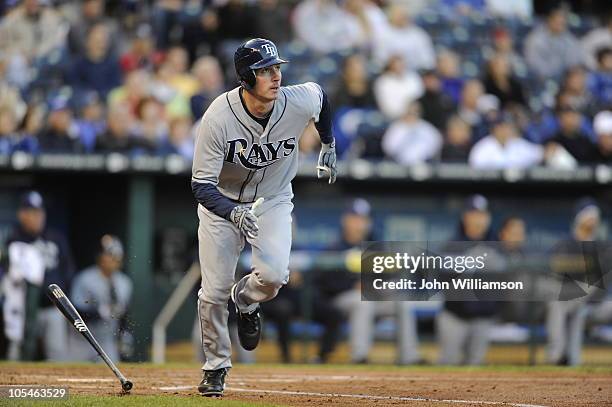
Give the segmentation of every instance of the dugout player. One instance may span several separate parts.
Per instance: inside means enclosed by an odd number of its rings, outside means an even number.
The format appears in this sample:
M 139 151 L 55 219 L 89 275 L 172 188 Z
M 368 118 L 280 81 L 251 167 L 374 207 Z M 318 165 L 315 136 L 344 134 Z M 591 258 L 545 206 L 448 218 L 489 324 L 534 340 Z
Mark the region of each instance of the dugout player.
M 4 333 L 8 340 L 7 358 L 11 360 L 35 360 L 42 356 L 49 361 L 65 361 L 68 357 L 67 341 L 69 328 L 64 317 L 51 302 L 43 289 L 53 282 L 67 291 L 74 274 L 74 264 L 70 248 L 64 235 L 59 231 L 47 227 L 47 214 L 42 195 L 36 191 L 28 191 L 21 196 L 17 213 L 18 223 L 7 240 L 6 245 L 5 274 L 2 280 L 4 324 Z
M 330 184 L 336 180 L 336 161 L 335 144 L 331 129 L 330 107 L 325 93 L 316 82 L 281 88 L 281 65 L 289 62 L 279 57 L 275 44 L 268 40 L 257 38 L 240 45 L 234 54 L 234 63 L 240 86 L 217 97 L 204 114 L 197 133 L 192 173 L 192 191 L 198 203 L 199 228 L 198 233 L 202 281 L 198 296 L 198 306 L 203 350 L 206 358 L 203 378 L 197 390 L 204 396 L 222 396 L 226 373 L 231 366 L 231 349 L 228 328 L 228 301 L 230 295 L 237 307 L 239 339 L 243 349 L 252 350 L 258 345 L 261 331 L 259 303 L 272 299 L 289 278 L 288 264 L 291 244 L 292 180 L 297 173 L 299 137 L 310 121 L 314 121 L 322 143 L 317 169 L 319 179 L 328 174 Z M 234 274 L 239 256 L 247 240 L 252 247 L 252 272 L 234 284 Z

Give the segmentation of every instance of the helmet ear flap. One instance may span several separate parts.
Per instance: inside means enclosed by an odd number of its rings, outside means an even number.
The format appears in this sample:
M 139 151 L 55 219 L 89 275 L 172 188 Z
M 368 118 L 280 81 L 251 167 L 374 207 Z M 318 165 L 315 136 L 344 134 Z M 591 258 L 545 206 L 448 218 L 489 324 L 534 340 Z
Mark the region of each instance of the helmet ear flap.
M 256 83 L 256 78 L 255 74 L 253 70 L 248 70 L 242 77 L 240 82 L 241 86 L 247 90 L 251 90 L 255 87 Z

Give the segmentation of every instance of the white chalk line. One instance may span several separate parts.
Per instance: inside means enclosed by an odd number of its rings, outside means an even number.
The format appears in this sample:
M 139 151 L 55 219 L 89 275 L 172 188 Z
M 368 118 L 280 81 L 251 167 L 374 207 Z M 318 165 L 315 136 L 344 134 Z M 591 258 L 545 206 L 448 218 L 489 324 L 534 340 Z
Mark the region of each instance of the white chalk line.
M 359 399 L 380 400 L 403 401 L 426 402 L 434 402 L 454 404 L 467 404 L 490 405 L 500 405 L 516 407 L 548 407 L 548 406 L 520 403 L 474 400 L 467 400 L 441 399 L 414 397 L 382 396 L 363 394 L 324 393 L 299 391 L 278 390 L 264 389 L 249 389 L 234 387 L 226 387 L 227 391 L 241 392 L 246 393 L 271 394 L 293 395 L 300 396 L 329 397 L 337 397 Z M 151 389 L 165 391 L 190 390 L 197 388 L 194 386 L 166 386 L 164 387 L 153 387 Z
M 72 385 L 68 388 L 73 389 L 100 389 L 100 387 L 95 385 Z
M 476 378 L 446 377 L 399 377 L 334 375 L 327 376 L 323 375 L 314 376 L 294 375 L 269 375 L 266 377 L 262 377 L 255 375 L 232 375 L 231 380 L 235 383 L 242 385 L 249 383 L 259 383 L 263 382 L 272 383 L 294 383 L 326 380 L 333 381 L 351 381 L 357 379 L 364 381 L 377 381 L 382 380 L 387 381 L 406 382 L 423 381 L 454 382 L 471 382 L 471 383 L 484 382 L 565 382 L 583 379 L 587 382 L 608 382 L 612 381 L 612 377 L 598 377 L 594 378 L 588 377 L 581 378 L 577 377 L 535 378 L 500 378 L 482 377 Z M 91 378 L 55 378 L 59 382 L 77 383 L 114 382 L 118 379 L 110 378 L 101 378 L 93 377 Z M 130 377 L 133 381 L 146 380 L 150 380 L 150 377 L 139 377 Z M 189 375 L 195 378 L 198 375 Z M 33 377 L 38 375 L 30 375 Z
M 449 381 L 477 382 L 479 381 L 496 382 L 562 382 L 580 380 L 586 379 L 586 381 L 612 381 L 612 376 L 608 377 L 553 377 L 549 378 L 543 377 L 528 378 L 510 377 L 475 377 L 471 378 L 461 377 L 438 377 L 416 376 L 402 376 L 398 377 L 378 376 L 362 376 L 358 375 L 346 376 L 327 376 L 323 375 L 315 376 L 283 375 L 270 375 L 262 377 L 255 375 L 245 375 L 235 376 L 231 375 L 233 379 L 244 381 L 263 381 L 265 379 L 271 382 L 277 378 L 279 382 L 290 381 L 318 381 L 322 380 L 343 381 L 361 380 L 370 381 L 376 381 L 380 380 L 389 381 Z

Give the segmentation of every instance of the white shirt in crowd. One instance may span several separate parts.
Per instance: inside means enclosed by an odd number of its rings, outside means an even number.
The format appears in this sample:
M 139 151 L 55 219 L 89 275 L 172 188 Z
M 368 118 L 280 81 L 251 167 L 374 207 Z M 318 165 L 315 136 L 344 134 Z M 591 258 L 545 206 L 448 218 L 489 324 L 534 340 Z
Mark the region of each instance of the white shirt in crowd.
M 531 0 L 514 0 L 510 1 L 506 0 L 486 0 L 486 7 L 490 14 L 496 17 L 509 18 L 513 18 L 517 17 L 525 19 L 530 19 L 533 15 L 533 5 Z
M 542 161 L 544 151 L 542 146 L 529 142 L 523 138 L 517 137 L 510 139 L 503 146 L 494 136 L 490 135 L 478 141 L 472 148 L 469 157 L 469 163 L 471 167 L 478 169 L 492 170 L 496 169 L 519 168 L 525 168 L 537 165 Z
M 396 55 L 401 55 L 409 68 L 416 71 L 422 69 L 431 69 L 435 67 L 435 53 L 433 43 L 429 35 L 421 28 L 413 24 L 402 28 L 391 26 L 383 34 L 379 36 L 374 50 L 374 56 L 376 61 L 379 66 L 384 67 L 391 56 Z
M 382 147 L 386 155 L 392 158 L 400 164 L 407 166 L 422 163 L 435 157 L 441 149 L 443 140 L 441 135 L 435 127 L 423 119 L 418 119 L 413 122 L 407 122 L 403 120 L 399 120 L 392 124 L 383 136 Z
M 307 0 L 302 2 L 296 7 L 293 19 L 293 23 L 297 38 L 305 42 L 309 48 L 316 52 L 325 53 L 350 49 L 359 45 L 362 38 L 362 33 L 358 23 L 354 17 L 332 2 L 325 2 L 317 0 Z
M 585 51 L 585 62 L 588 67 L 593 70 L 597 69 L 598 64 L 596 58 L 596 54 L 599 49 L 606 47 L 612 47 L 612 30 L 604 26 L 592 30 L 582 38 L 581 43 Z
M 405 112 L 409 104 L 422 96 L 424 92 L 424 87 L 420 76 L 414 72 L 409 71 L 400 76 L 388 73 L 382 75 L 377 78 L 374 84 L 374 94 L 378 105 L 382 113 L 389 119 L 393 120 L 402 116 Z

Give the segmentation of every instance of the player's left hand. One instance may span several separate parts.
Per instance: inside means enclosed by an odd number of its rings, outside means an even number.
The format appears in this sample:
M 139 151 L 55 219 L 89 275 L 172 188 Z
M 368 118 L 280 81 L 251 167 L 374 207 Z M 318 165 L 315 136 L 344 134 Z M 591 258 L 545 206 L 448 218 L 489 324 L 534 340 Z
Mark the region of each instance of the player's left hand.
M 329 177 L 329 184 L 335 183 L 337 171 L 336 166 L 336 158 L 335 141 L 331 141 L 333 142 L 329 144 L 322 144 L 321 150 L 319 156 L 317 168 L 317 175 L 319 179 L 324 177 L 326 172 Z

